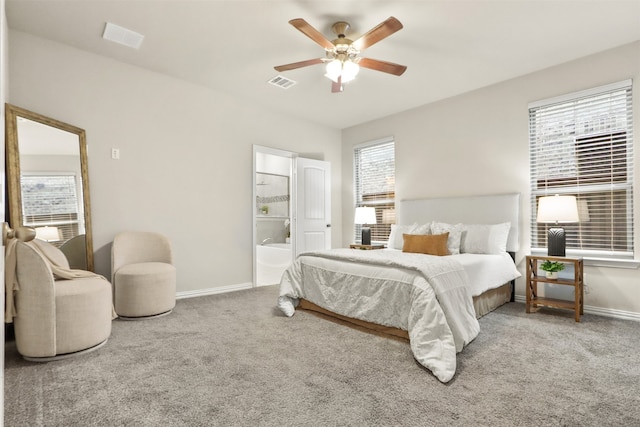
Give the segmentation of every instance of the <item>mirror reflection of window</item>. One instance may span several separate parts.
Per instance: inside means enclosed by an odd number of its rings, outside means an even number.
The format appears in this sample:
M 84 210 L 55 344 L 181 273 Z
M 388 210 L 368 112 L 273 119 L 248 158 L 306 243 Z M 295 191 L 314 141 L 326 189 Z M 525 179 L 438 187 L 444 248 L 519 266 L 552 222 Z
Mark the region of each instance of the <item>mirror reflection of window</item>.
M 23 220 L 25 225 L 36 229 L 36 237 L 58 246 L 64 242 L 80 234 L 84 234 L 84 230 L 79 220 L 79 209 L 77 183 L 76 176 L 72 174 L 60 175 L 29 175 L 23 174 L 21 178 Z

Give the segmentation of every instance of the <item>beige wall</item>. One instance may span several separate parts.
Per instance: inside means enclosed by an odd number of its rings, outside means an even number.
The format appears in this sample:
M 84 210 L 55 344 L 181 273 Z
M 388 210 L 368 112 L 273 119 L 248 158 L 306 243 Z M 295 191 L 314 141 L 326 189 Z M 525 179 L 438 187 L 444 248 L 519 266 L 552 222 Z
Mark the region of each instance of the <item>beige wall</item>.
M 11 103 L 84 128 L 87 133 L 96 271 L 110 277 L 110 245 L 116 233 L 126 230 L 150 230 L 165 233 L 173 243 L 178 274 L 178 291 L 182 292 L 245 284 L 252 282 L 252 144 L 303 153 L 308 152 L 318 153 L 332 164 L 333 216 L 336 220 L 332 239 L 338 247 L 341 239 L 341 151 L 339 131 L 280 115 L 219 93 L 172 78 L 91 54 L 16 31 L 11 31 L 10 56 Z M 120 160 L 111 160 L 111 147 L 120 148 Z
M 396 142 L 396 187 L 398 200 L 412 198 L 517 192 L 522 194 L 521 249 L 517 255 L 520 270 L 524 273 L 523 258 L 530 250 L 529 227 L 530 214 L 529 199 L 528 102 L 534 101 L 631 78 L 640 81 L 640 42 L 621 47 L 435 103 L 424 106 L 368 123 L 343 130 L 342 134 L 343 148 L 343 242 L 351 241 L 353 233 L 352 151 L 354 145 L 393 134 Z M 587 292 L 584 303 L 596 311 L 600 308 L 640 314 L 640 270 L 613 268 L 587 267 L 585 273 Z M 640 197 L 635 197 L 635 226 L 636 258 L 640 259 Z M 640 89 L 636 83 L 634 107 L 635 135 L 640 135 Z M 635 187 L 640 190 L 640 150 L 635 149 Z M 517 281 L 517 294 L 524 295 L 524 280 Z

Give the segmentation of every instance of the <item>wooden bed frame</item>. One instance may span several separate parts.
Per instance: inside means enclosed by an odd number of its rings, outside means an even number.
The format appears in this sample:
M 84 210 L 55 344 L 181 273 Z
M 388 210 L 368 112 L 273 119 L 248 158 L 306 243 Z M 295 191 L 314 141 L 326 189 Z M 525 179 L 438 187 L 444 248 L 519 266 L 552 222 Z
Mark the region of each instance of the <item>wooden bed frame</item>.
M 414 223 L 423 224 L 434 220 L 447 223 L 480 224 L 496 224 L 510 221 L 511 227 L 507 244 L 507 249 L 515 263 L 515 253 L 519 249 L 520 197 L 518 193 L 494 195 L 463 197 L 405 200 L 400 202 L 397 207 L 399 224 L 410 224 Z M 407 331 L 400 329 L 381 325 L 345 316 L 332 312 L 302 298 L 297 308 L 320 314 L 329 319 L 348 326 L 353 326 L 382 335 L 408 340 L 409 336 Z M 515 293 L 515 280 L 494 289 L 489 290 L 472 299 L 477 319 L 506 303 L 514 301 Z
M 389 327 L 341 315 L 325 309 L 315 304 L 304 299 L 299 299 L 299 305 L 295 308 L 312 312 L 316 314 L 320 314 L 330 319 L 347 326 L 354 326 L 383 335 L 409 340 L 408 331 L 399 328 Z M 512 300 L 512 284 L 508 283 L 498 288 L 492 289 L 487 291 L 481 295 L 473 298 L 474 307 L 478 318 L 494 310 L 500 306 Z

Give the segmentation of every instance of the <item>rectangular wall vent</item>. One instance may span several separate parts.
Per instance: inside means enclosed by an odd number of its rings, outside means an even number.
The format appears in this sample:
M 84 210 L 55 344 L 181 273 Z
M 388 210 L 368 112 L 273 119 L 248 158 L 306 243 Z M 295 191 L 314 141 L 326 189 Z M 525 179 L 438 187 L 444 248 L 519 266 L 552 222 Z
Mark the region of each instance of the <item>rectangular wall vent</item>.
M 285 77 L 280 75 L 279 75 L 269 80 L 270 85 L 271 84 L 280 87 L 284 89 L 287 89 L 291 87 L 296 84 L 296 82 Z
M 144 39 L 143 35 L 111 23 L 107 22 L 103 34 L 103 38 L 107 40 L 111 41 L 133 48 L 138 49 L 141 45 Z

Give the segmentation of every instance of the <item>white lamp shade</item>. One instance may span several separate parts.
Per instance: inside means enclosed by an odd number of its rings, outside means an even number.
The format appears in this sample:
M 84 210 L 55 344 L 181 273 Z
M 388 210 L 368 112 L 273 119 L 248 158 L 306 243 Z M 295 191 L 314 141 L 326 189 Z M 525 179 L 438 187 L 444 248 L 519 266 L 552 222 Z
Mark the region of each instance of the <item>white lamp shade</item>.
M 356 207 L 355 214 L 355 224 L 376 224 L 375 208 L 371 207 Z
M 59 231 L 57 227 L 49 226 L 39 227 L 35 228 L 36 234 L 36 239 L 42 240 L 48 242 L 60 241 Z
M 538 201 L 538 205 L 537 222 L 542 223 L 562 223 L 579 222 L 580 218 L 578 212 L 578 208 L 576 198 L 575 196 L 564 196 L 556 195 L 554 196 L 548 196 L 540 197 Z

